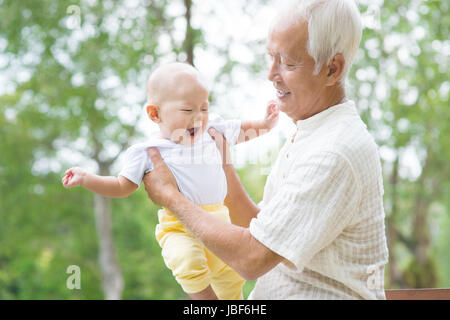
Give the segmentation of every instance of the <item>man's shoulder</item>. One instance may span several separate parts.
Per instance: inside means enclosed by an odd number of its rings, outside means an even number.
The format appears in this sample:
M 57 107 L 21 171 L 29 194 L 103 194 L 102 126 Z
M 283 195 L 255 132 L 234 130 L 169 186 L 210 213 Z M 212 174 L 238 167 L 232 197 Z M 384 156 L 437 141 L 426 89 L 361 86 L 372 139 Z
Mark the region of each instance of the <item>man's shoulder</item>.
M 330 127 L 323 130 L 325 138 L 325 147 L 339 153 L 349 156 L 355 155 L 360 157 L 373 155 L 377 154 L 378 147 L 373 137 L 368 130 L 366 126 L 359 116 L 350 116 L 346 117 L 343 117 L 337 121 Z
M 328 159 L 332 159 L 336 162 L 350 167 L 358 179 L 365 175 L 367 172 L 378 171 L 380 164 L 380 159 L 377 145 L 374 139 L 361 119 L 358 115 L 340 117 L 333 120 L 336 120 L 326 127 L 322 127 L 316 134 L 318 139 L 309 152 L 310 155 L 325 154 L 331 155 L 334 157 L 327 156 Z

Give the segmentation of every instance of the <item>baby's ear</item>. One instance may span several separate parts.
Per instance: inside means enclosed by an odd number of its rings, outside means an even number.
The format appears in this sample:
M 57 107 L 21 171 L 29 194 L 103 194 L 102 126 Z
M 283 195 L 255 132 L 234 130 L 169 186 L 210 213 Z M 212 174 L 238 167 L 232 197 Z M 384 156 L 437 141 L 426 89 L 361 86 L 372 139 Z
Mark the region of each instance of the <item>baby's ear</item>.
M 160 117 L 159 116 L 159 109 L 157 106 L 153 105 L 147 105 L 146 110 L 146 111 L 149 117 L 152 121 L 156 123 L 160 123 L 161 121 Z

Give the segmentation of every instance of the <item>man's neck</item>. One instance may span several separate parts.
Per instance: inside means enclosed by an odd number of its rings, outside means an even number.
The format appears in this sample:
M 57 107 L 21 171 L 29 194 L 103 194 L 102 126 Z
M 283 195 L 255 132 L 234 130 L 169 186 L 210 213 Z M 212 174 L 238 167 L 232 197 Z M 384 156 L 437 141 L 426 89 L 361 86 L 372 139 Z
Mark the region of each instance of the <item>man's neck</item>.
M 329 95 L 325 98 L 327 98 L 326 102 L 324 105 L 326 106 L 322 111 L 329 108 L 330 107 L 343 103 L 347 100 L 344 87 L 339 84 L 335 86 L 331 89 Z
M 317 95 L 317 99 L 315 102 L 311 113 L 302 116 L 297 119 L 293 119 L 295 124 L 298 120 L 304 120 L 313 116 L 333 106 L 343 103 L 347 100 L 344 87 L 340 85 L 336 85 L 331 88 L 325 92 Z

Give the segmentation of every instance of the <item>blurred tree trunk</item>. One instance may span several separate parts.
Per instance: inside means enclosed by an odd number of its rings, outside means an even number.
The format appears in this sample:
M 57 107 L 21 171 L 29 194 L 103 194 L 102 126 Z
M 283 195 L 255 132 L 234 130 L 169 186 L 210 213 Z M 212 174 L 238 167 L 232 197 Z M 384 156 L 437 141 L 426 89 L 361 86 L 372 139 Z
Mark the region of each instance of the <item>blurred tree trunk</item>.
M 111 212 L 110 199 L 108 199 L 96 194 L 94 198 L 94 207 L 96 219 L 96 225 L 99 242 L 99 262 L 102 275 L 102 286 L 105 298 L 108 300 L 120 300 L 124 285 L 124 281 L 122 276 L 115 249 L 111 227 Z
M 192 0 L 184 0 L 184 2 L 186 10 L 185 14 L 186 24 L 186 29 L 185 38 L 183 46 L 185 51 L 187 55 L 187 62 L 191 64 L 192 65 L 194 65 L 194 45 L 195 47 L 194 38 L 194 31 L 191 24 L 191 18 Z
M 431 203 L 431 199 L 435 198 L 439 188 L 434 186 L 433 180 L 430 176 L 431 164 L 430 153 L 428 153 L 427 159 L 422 171 L 421 176 L 417 182 L 418 188 L 415 198 L 413 212 L 412 238 L 414 245 L 411 251 L 413 257 L 404 275 L 407 286 L 413 288 L 432 288 L 437 286 L 437 272 L 434 261 L 430 254 L 430 247 L 431 245 L 428 220 Z
M 398 267 L 397 261 L 395 253 L 395 246 L 399 240 L 398 241 L 399 235 L 395 222 L 397 215 L 397 192 L 399 173 L 399 151 L 395 150 L 396 154 L 391 175 L 389 182 L 391 185 L 391 211 L 388 216 L 387 221 L 387 234 L 389 254 L 389 261 L 388 268 L 389 276 L 387 285 L 390 289 L 394 286 L 401 286 L 402 282 L 402 274 Z
M 433 258 L 430 254 L 431 243 L 429 229 L 429 210 L 433 199 L 437 197 L 439 193 L 439 187 L 430 176 L 431 164 L 430 156 L 428 156 L 420 177 L 417 181 L 417 188 L 415 192 L 414 202 L 411 213 L 412 223 L 411 234 L 404 235 L 399 227 L 399 222 L 397 218 L 399 214 L 398 192 L 399 182 L 399 151 L 397 150 L 390 179 L 391 189 L 391 198 L 392 208 L 388 218 L 387 228 L 388 238 L 388 245 L 390 253 L 388 271 L 389 269 L 388 287 L 415 288 L 432 288 L 437 286 L 437 272 Z M 395 252 L 395 245 L 402 243 L 412 256 L 405 271 L 400 270 Z
M 112 227 L 112 220 L 111 199 L 95 194 L 94 195 L 94 209 L 99 249 L 98 258 L 100 269 L 102 276 L 102 288 L 105 300 L 120 300 L 124 286 L 124 281 L 115 248 Z M 102 160 L 100 154 L 104 147 L 95 131 L 95 124 L 92 119 L 88 119 L 89 126 L 94 149 L 93 159 L 97 163 L 99 170 L 99 175 L 104 176 L 110 176 L 111 168 L 115 161 L 115 157 L 108 160 Z M 129 131 L 129 136 L 133 136 L 135 131 L 134 128 Z M 121 148 L 122 150 L 127 147 L 127 143 L 122 143 Z

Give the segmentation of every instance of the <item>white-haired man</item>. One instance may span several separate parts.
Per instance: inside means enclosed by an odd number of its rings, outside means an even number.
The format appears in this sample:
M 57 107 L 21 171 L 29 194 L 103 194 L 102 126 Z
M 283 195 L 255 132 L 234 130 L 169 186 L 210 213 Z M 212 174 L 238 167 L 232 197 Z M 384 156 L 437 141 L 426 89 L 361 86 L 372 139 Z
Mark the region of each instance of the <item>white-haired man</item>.
M 156 168 L 145 182 L 150 198 L 172 210 L 189 230 L 204 243 L 206 247 L 247 279 L 258 279 L 249 298 L 258 299 L 385 299 L 383 280 L 384 269 L 388 256 L 385 234 L 381 167 L 377 147 L 360 118 L 353 102 L 346 98 L 344 83 L 361 38 L 362 29 L 359 11 L 352 0 L 320 0 L 316 1 L 292 1 L 282 9 L 270 27 L 267 48 L 272 61 L 268 78 L 274 85 L 280 109 L 297 124 L 297 132 L 283 147 L 265 185 L 263 200 L 257 207 L 247 195 L 232 165 L 228 162 L 223 165 L 227 177 L 228 191 L 226 202 L 233 224 L 217 220 L 181 196 L 171 175 L 157 151 L 151 149 L 149 153 Z M 216 132 L 210 132 L 212 136 L 226 156 L 227 148 L 222 136 Z

